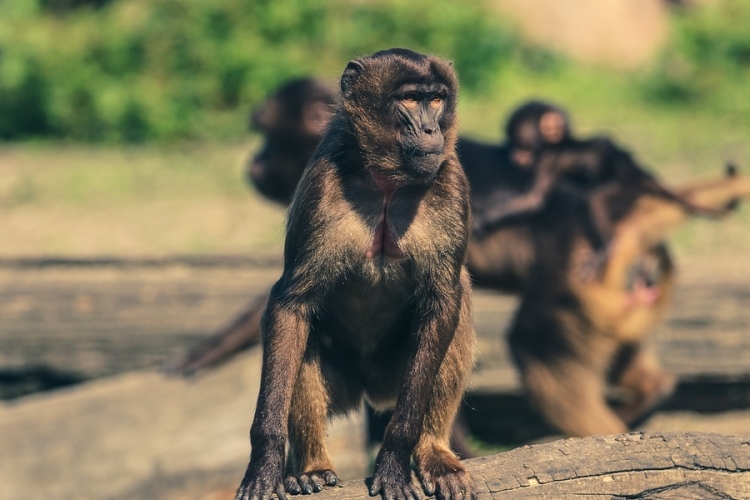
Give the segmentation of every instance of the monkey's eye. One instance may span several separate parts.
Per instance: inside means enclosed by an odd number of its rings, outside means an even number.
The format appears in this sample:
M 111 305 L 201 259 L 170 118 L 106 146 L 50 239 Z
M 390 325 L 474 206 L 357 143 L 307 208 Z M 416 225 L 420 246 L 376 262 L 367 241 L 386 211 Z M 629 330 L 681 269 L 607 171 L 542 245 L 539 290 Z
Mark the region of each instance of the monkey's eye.
M 408 94 L 403 95 L 401 99 L 402 104 L 409 108 L 412 108 L 416 106 L 418 102 L 417 103 L 417 98 L 416 94 L 410 93 L 406 93 Z
M 431 98 L 430 103 L 431 106 L 436 107 L 440 105 L 442 103 L 443 99 L 444 98 L 439 95 L 436 95 Z

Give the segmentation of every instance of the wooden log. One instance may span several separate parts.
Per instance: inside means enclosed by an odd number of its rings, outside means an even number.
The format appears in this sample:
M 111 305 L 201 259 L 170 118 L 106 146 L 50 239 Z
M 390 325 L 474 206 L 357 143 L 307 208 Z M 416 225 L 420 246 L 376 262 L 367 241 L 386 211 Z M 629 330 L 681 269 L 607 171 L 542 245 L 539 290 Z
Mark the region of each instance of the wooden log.
M 606 499 L 695 500 L 750 499 L 750 439 L 718 434 L 690 433 L 652 433 L 640 432 L 620 435 L 567 439 L 538 445 L 526 446 L 505 453 L 463 461 L 479 488 L 479 500 L 572 499 L 602 500 Z M 368 500 L 367 480 L 359 479 L 314 495 L 314 500 Z
M 0 500 L 136 499 L 185 500 L 199 498 L 214 490 L 238 484 L 246 467 L 250 449 L 248 436 L 260 382 L 261 351 L 255 349 L 234 363 L 219 368 L 195 379 L 168 378 L 154 372 L 132 372 L 8 402 L 0 402 Z M 368 461 L 365 451 L 364 423 L 360 413 L 348 419 L 337 419 L 328 426 L 328 445 L 342 478 L 354 478 L 366 474 Z

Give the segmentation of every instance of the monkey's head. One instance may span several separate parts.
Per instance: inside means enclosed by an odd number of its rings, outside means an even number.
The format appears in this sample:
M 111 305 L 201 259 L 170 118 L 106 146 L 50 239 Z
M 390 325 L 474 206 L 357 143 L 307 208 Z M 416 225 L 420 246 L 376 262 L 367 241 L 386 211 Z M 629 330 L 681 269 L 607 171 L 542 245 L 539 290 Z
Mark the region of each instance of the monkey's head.
M 250 128 L 262 134 L 264 143 L 261 148 L 248 162 L 246 168 L 247 179 L 265 196 L 277 202 L 285 203 L 289 202 L 305 167 L 319 141 L 332 115 L 333 95 L 330 89 L 324 83 L 313 78 L 299 78 L 285 83 L 263 103 L 253 110 L 250 116 Z
M 429 183 L 435 178 L 447 155 L 455 153 L 456 132 L 455 128 L 458 79 L 450 62 L 431 56 L 422 55 L 409 50 L 397 48 L 383 51 L 349 62 L 341 78 L 341 88 L 343 100 L 343 117 L 348 131 L 355 136 L 363 153 L 366 167 L 374 177 L 386 179 L 390 184 Z
M 518 108 L 511 114 L 506 125 L 506 139 L 511 147 L 513 160 L 522 167 L 530 167 L 535 161 L 538 154 L 544 147 L 558 145 L 570 137 L 570 124 L 567 113 L 557 106 L 541 101 L 529 101 Z

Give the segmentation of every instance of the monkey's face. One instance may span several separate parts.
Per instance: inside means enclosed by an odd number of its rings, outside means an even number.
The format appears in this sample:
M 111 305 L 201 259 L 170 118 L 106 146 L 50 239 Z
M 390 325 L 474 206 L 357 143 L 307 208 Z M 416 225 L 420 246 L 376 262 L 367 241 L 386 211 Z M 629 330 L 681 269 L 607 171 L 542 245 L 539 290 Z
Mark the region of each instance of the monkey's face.
M 395 140 L 402 154 L 404 168 L 409 175 L 419 180 L 431 180 L 437 173 L 444 157 L 445 141 L 440 122 L 445 110 L 445 103 L 448 91 L 445 85 L 434 82 L 430 84 L 404 84 L 391 96 L 391 109 L 392 123 Z
M 507 139 L 513 150 L 513 159 L 520 167 L 529 168 L 534 164 L 543 148 L 560 144 L 569 136 L 569 121 L 564 111 L 554 105 L 539 101 L 531 101 L 521 106 L 514 111 L 508 121 L 506 128 Z
M 379 158 L 377 164 L 367 165 L 374 175 L 384 176 L 397 183 L 425 184 L 434 180 L 448 153 L 455 149 L 455 108 L 457 88 L 457 79 L 450 63 L 430 56 L 426 56 L 404 49 L 390 49 L 349 63 L 342 77 L 341 84 L 344 106 L 349 122 L 365 154 Z
M 262 134 L 263 142 L 261 149 L 247 162 L 246 173 L 248 181 L 256 187 L 260 193 L 276 202 L 288 204 L 305 167 L 331 117 L 331 93 L 320 83 L 312 79 L 301 79 L 289 82 L 281 87 L 275 94 L 260 105 L 251 113 L 250 128 Z

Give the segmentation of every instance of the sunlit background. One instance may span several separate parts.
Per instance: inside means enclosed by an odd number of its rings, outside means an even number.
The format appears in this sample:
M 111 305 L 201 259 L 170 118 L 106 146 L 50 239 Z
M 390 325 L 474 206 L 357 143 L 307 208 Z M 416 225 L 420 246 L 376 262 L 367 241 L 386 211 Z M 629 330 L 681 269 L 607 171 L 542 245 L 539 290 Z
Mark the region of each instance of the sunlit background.
M 191 382 L 167 379 L 153 370 L 228 321 L 278 276 L 285 209 L 261 198 L 244 180 L 245 162 L 261 142 L 248 128 L 249 111 L 290 76 L 314 75 L 335 87 L 348 60 L 389 47 L 404 47 L 453 59 L 460 78 L 460 130 L 463 135 L 499 144 L 507 114 L 525 99 L 542 98 L 568 109 L 577 135 L 608 134 L 669 186 L 722 176 L 727 161 L 750 173 L 750 0 L 333 0 L 0 0 L 0 399 L 0 498 L 112 498 L 229 499 L 246 463 L 251 412 L 257 391 L 258 352 Z M 671 315 L 660 330 L 667 367 L 681 366 L 702 374 L 731 364 L 713 353 L 730 352 L 738 359 L 750 350 L 746 338 L 750 292 L 750 208 L 745 206 L 723 221 L 691 220 L 671 237 L 682 282 Z M 477 315 L 490 334 L 479 340 L 485 358 L 508 361 L 502 332 L 516 305 L 512 299 L 479 292 L 475 299 Z M 748 432 L 748 411 L 698 417 L 689 412 L 658 420 L 653 428 Z M 366 474 L 361 428 L 335 428 L 332 448 L 354 453 L 338 459 L 349 478 Z M 144 259 L 185 257 L 271 258 L 269 267 L 143 266 Z M 507 361 L 503 372 L 512 381 L 515 373 Z M 32 393 L 82 382 L 62 391 Z M 52 257 L 74 265 L 49 265 Z M 112 258 L 118 265 L 101 265 L 102 258 Z M 728 334 L 714 344 L 715 332 Z
M 717 174 L 727 160 L 748 164 L 750 121 L 750 2 L 743 0 L 707 1 L 613 0 L 608 2 L 523 0 L 459 2 L 437 0 L 345 1 L 57 0 L 5 0 L 0 3 L 0 140 L 0 256 L 109 254 L 232 253 L 279 248 L 281 212 L 263 203 L 242 183 L 242 164 L 257 139 L 247 131 L 248 111 L 281 82 L 293 76 L 315 75 L 335 85 L 347 60 L 388 47 L 403 46 L 452 58 L 461 78 L 461 132 L 490 142 L 501 140 L 501 124 L 511 109 L 525 98 L 539 97 L 559 103 L 570 111 L 576 131 L 582 134 L 606 133 L 633 150 L 637 158 L 671 184 Z M 698 223 L 679 233 L 678 245 L 692 245 L 693 253 L 714 252 L 716 238 L 732 247 L 740 232 Z M 727 226 L 749 221 L 747 210 Z

